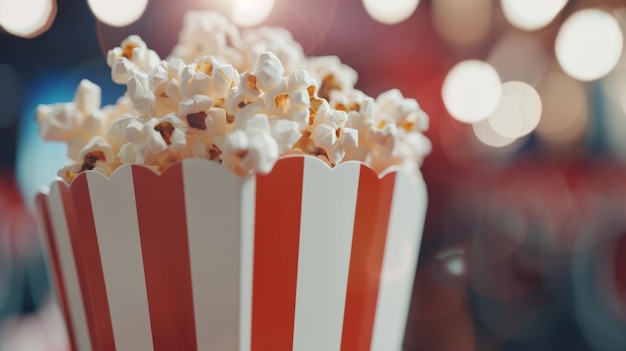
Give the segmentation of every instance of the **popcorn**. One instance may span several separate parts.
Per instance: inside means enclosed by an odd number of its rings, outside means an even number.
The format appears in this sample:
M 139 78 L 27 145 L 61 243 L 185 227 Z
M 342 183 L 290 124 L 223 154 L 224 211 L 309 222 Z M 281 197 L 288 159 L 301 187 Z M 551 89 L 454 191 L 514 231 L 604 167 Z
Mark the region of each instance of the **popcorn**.
M 36 113 L 36 120 L 39 125 L 39 133 L 42 139 L 50 141 L 60 141 L 68 143 L 68 157 L 77 162 L 82 161 L 80 151 L 93 136 L 105 136 L 114 120 L 121 113 L 130 110 L 130 105 L 125 97 L 120 98 L 114 106 L 106 106 L 100 109 L 101 97 L 101 90 L 97 85 L 87 80 L 82 80 L 79 84 L 72 102 L 49 105 L 38 105 Z M 115 136 L 111 136 L 114 146 L 119 145 Z
M 241 37 L 237 28 L 220 15 L 206 12 L 188 12 L 177 46 L 166 60 L 162 60 L 137 36 L 131 36 L 109 52 L 107 59 L 115 82 L 126 84 L 127 92 L 115 105 L 100 108 L 100 87 L 86 80 L 80 83 L 72 102 L 38 106 L 36 116 L 43 139 L 67 142 L 70 161 L 58 173 L 69 182 L 80 172 L 90 170 L 109 175 L 122 164 L 141 164 L 160 172 L 173 162 L 190 157 L 206 159 L 221 163 L 242 176 L 251 172 L 268 173 L 280 156 L 292 154 L 312 155 L 332 167 L 349 159 L 367 163 L 379 173 L 392 166 L 402 167 L 416 172 L 425 155 L 430 152 L 430 142 L 422 133 L 428 129 L 428 118 L 415 99 L 404 98 L 398 89 L 385 92 L 374 99 L 354 88 L 357 73 L 334 56 L 307 58 L 287 30 L 268 27 L 246 30 Z
M 314 78 L 321 82 L 318 95 L 325 99 L 329 99 L 331 91 L 337 89 L 344 91 L 348 91 L 352 89 L 356 83 L 358 76 L 356 72 L 350 67 L 341 63 L 338 57 L 334 56 L 311 57 L 308 62 L 308 68 Z
M 180 32 L 178 44 L 174 47 L 171 57 L 177 57 L 188 63 L 192 63 L 195 59 L 204 55 L 212 55 L 221 62 L 225 63 L 229 63 L 238 68 L 243 61 L 242 54 L 236 47 L 240 45 L 241 40 L 238 29 L 223 16 L 215 12 L 195 11 L 190 11 L 185 14 L 184 18 L 182 31 Z
M 131 35 L 121 42 L 121 46 L 110 50 L 107 55 L 107 63 L 112 70 L 111 75 L 113 82 L 120 84 L 125 84 L 130 77 L 137 71 L 144 73 L 148 72 L 161 61 L 157 53 L 148 49 L 146 44 L 138 35 Z
M 259 55 L 255 64 L 254 71 L 256 78 L 256 86 L 265 91 L 269 91 L 281 81 L 285 72 L 284 68 L 278 58 L 272 52 L 266 52 Z
M 253 170 L 263 173 L 268 173 L 272 168 L 279 156 L 279 147 L 277 142 L 272 136 L 267 115 L 261 114 L 257 114 L 247 118 L 242 118 L 236 130 L 225 137 L 223 149 L 223 154 L 229 165 L 239 173 L 246 173 Z
M 277 56 L 287 72 L 290 72 L 296 69 L 305 67 L 306 59 L 301 45 L 294 40 L 290 32 L 284 28 L 274 27 L 262 27 L 252 30 L 247 30 L 242 33 L 242 37 L 243 45 L 242 50 L 244 54 L 244 69 L 251 70 L 256 61 L 257 57 L 264 52 L 272 52 Z
M 150 88 L 147 75 L 142 73 L 135 73 L 127 82 L 128 93 L 134 107 L 139 111 L 145 115 L 151 115 L 155 113 L 157 108 L 156 97 L 154 93 Z

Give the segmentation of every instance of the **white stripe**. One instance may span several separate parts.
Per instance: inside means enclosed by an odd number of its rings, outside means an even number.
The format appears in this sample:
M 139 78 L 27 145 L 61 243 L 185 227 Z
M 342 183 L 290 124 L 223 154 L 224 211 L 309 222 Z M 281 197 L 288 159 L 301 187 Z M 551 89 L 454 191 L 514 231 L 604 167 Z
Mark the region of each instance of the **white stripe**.
M 153 351 L 153 345 L 142 255 L 131 167 L 126 166 L 118 169 L 110 180 L 97 173 L 87 172 L 87 179 L 104 278 L 116 350 Z
M 190 252 L 191 271 L 197 344 L 198 351 L 221 350 L 239 350 L 239 304 L 240 294 L 239 281 L 240 263 L 241 199 L 240 195 L 242 179 L 221 165 L 203 160 L 185 160 L 183 164 L 183 173 L 188 237 Z
M 43 253 L 46 261 L 46 270 L 53 288 L 51 292 L 59 305 L 61 307 L 61 282 L 57 278 L 57 274 L 61 275 L 63 273 L 57 271 L 54 261 L 55 259 L 52 255 L 52 244 L 49 240 L 47 235 L 54 235 L 54 233 L 48 233 L 48 229 L 45 220 L 45 216 L 50 214 L 44 213 L 44 209 L 36 205 L 36 222 Z M 47 198 L 50 192 L 49 188 L 45 187 L 39 190 L 40 194 L 45 194 L 44 201 L 47 202 Z M 71 317 L 65 314 L 66 312 L 63 308 L 59 308 L 59 311 L 63 317 L 63 321 L 69 320 Z M 67 325 L 65 324 L 61 326 L 63 330 L 67 330 Z M 60 260 L 57 256 L 56 260 Z M 55 230 L 52 227 L 51 230 Z
M 296 299 L 293 351 L 300 351 L 331 351 L 340 349 L 349 267 L 360 167 L 359 163 L 348 163 L 331 170 L 319 160 L 307 156 L 304 163 L 304 169 Z
M 65 285 L 66 298 L 78 350 L 92 351 L 92 350 L 81 291 L 74 257 L 62 199 L 60 191 L 59 184 L 55 182 L 52 186 L 47 200 L 53 229 L 59 257 L 60 269 Z
M 239 351 L 251 351 L 252 312 L 254 249 L 254 243 L 256 196 L 256 177 L 249 177 L 244 182 L 242 187 L 241 204 L 241 235 L 240 252 L 241 256 L 240 283 L 240 346 Z
M 422 178 L 416 178 L 399 171 L 396 178 L 384 254 L 380 285 L 378 294 L 371 349 L 373 351 L 379 351 L 402 350 L 405 329 L 412 292 L 416 266 L 421 240 L 427 204 L 427 195 L 425 183 Z

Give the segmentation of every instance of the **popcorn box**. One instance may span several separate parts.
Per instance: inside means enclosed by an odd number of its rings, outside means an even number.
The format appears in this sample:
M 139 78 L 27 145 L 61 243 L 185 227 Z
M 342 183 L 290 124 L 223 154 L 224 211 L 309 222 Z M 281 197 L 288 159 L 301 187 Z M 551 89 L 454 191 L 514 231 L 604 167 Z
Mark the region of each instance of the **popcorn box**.
M 360 162 L 346 162 L 332 169 L 313 156 L 280 158 L 270 174 L 241 177 L 214 162 L 189 158 L 173 165 L 160 175 L 141 165 L 123 165 L 109 179 L 96 172 L 82 172 L 69 186 L 59 179 L 36 197 L 39 217 L 52 274 L 73 350 L 87 351 L 258 350 L 263 351 L 300 350 L 401 350 L 402 346 L 427 202 L 426 189 L 423 178 L 397 170 L 380 176 Z

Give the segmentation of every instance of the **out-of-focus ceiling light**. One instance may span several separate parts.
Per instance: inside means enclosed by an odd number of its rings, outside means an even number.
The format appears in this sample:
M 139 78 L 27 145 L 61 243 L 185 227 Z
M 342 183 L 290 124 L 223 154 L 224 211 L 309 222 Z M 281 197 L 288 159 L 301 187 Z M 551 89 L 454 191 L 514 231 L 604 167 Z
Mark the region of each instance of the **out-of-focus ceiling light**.
M 584 81 L 589 81 L 599 79 L 611 71 L 617 63 L 622 53 L 623 39 L 621 30 L 615 18 L 610 14 L 604 11 L 595 9 L 586 9 L 577 12 L 570 16 L 562 25 L 557 36 L 555 44 L 556 57 L 562 69 L 572 77 Z

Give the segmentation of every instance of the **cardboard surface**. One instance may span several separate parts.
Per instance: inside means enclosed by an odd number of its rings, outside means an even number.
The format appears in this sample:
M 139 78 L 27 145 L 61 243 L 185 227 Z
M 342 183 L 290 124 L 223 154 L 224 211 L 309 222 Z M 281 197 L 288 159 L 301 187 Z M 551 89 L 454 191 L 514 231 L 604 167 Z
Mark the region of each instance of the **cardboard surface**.
M 142 166 L 123 166 L 108 179 L 94 172 L 82 173 L 69 187 L 61 182 L 54 183 L 47 197 L 40 195 L 40 217 L 60 298 L 74 348 L 78 350 L 231 350 L 235 351 L 298 350 L 368 350 L 385 351 L 401 349 L 426 209 L 426 187 L 421 178 L 399 172 L 388 172 L 381 178 L 361 163 L 349 162 L 332 169 L 313 157 L 290 157 L 279 160 L 271 174 L 241 178 L 216 163 L 202 160 L 186 160 L 169 168 L 161 176 Z

